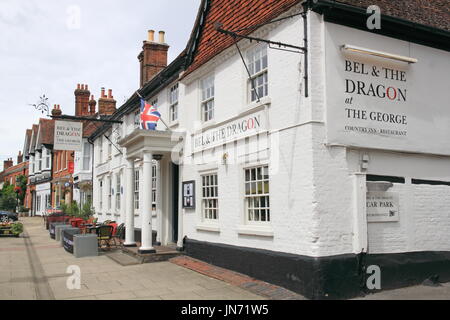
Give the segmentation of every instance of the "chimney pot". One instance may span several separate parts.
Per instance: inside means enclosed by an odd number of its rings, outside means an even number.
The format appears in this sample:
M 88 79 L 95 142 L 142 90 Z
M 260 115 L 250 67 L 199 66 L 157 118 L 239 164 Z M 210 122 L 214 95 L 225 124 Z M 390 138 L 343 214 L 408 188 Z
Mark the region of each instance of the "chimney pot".
M 153 30 L 148 30 L 148 41 L 150 42 L 154 42 L 154 35 L 155 31 Z
M 77 89 L 80 89 L 80 84 L 77 84 Z
M 101 98 L 104 98 L 105 96 L 105 89 L 103 86 L 101 89 Z
M 165 43 L 165 32 L 163 31 L 159 31 L 159 43 Z
M 86 84 L 85 86 L 85 90 L 88 90 L 88 85 Z
M 112 98 L 112 89 L 109 89 L 108 92 L 108 98 Z

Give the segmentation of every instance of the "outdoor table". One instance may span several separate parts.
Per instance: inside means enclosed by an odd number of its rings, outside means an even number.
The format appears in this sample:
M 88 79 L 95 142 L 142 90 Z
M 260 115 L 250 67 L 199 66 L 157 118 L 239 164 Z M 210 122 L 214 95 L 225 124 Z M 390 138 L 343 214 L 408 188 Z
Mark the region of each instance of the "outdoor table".
M 87 232 L 85 233 L 92 233 L 92 230 L 96 230 L 101 226 L 104 224 L 98 223 L 96 224 L 88 224 L 84 225 L 86 226 L 86 230 Z

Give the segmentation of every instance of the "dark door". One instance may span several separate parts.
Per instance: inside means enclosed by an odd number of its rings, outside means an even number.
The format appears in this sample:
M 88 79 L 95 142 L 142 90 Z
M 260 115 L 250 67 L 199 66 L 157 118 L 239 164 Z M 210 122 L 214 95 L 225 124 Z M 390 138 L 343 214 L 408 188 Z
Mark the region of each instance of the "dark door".
M 172 218 L 172 238 L 175 243 L 178 241 L 178 209 L 179 193 L 178 195 L 179 189 L 179 165 L 173 164 L 172 162 Z

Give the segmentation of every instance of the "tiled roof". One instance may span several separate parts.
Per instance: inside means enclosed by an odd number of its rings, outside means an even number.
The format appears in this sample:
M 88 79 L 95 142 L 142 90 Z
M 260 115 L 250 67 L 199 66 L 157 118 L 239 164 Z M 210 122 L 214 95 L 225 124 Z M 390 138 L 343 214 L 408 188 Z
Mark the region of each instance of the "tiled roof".
M 91 121 L 83 121 L 83 138 L 85 138 L 89 137 L 98 129 L 97 125 L 93 124 L 95 123 Z
M 195 70 L 234 43 L 232 37 L 217 32 L 213 27 L 216 22 L 222 23 L 222 28 L 226 30 L 238 30 L 270 21 L 296 4 L 303 1 L 297 0 L 203 0 L 192 32 L 188 47 L 194 48 L 193 57 L 189 66 L 184 75 L 185 76 Z M 369 5 L 376 5 L 380 7 L 382 14 L 439 29 L 450 31 L 450 0 L 336 0 L 335 2 L 366 9 Z M 253 30 L 247 30 L 238 33 L 242 35 L 248 35 Z M 206 13 L 206 19 L 202 15 Z M 330 4 L 334 0 L 329 0 Z
M 24 157 L 27 157 L 29 154 L 29 150 L 31 142 L 31 138 L 32 130 L 30 129 L 28 129 L 26 130 L 25 141 L 23 153 Z
M 30 151 L 33 153 L 36 147 L 36 143 L 38 131 L 39 129 L 39 125 L 35 124 L 33 124 L 32 129 L 32 138 L 30 146 Z
M 358 7 L 366 8 L 371 5 L 377 5 L 381 10 L 381 14 L 394 17 L 399 18 L 427 26 L 450 31 L 450 0 L 370 0 L 336 0 L 339 2 Z
M 39 147 L 43 144 L 49 145 L 53 145 L 54 135 L 54 120 L 41 118 L 39 122 L 40 131 L 39 136 L 39 140 L 37 143 L 37 147 Z
M 234 44 L 233 38 L 227 35 L 221 34 L 214 29 L 214 24 L 218 22 L 222 23 L 222 28 L 226 30 L 236 30 L 263 23 L 271 20 L 287 10 L 301 0 L 209 0 L 209 8 L 206 19 L 197 43 L 197 48 L 192 63 L 186 71 L 186 75 L 196 69 L 222 51 Z M 201 27 L 199 19 L 197 19 L 197 26 L 194 27 L 193 35 L 196 35 L 196 29 Z M 248 30 L 240 32 L 241 35 L 250 34 L 253 30 Z M 204 1 L 200 6 L 201 11 L 204 7 Z

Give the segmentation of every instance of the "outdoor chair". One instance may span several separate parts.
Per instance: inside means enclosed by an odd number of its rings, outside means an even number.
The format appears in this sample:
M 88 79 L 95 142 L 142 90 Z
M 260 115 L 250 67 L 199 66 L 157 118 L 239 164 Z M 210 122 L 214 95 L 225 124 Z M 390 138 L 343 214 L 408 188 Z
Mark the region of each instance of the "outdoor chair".
M 104 243 L 109 249 L 111 246 L 111 241 L 113 241 L 116 246 L 118 246 L 117 245 L 113 236 L 113 227 L 108 225 L 101 225 L 97 230 L 97 235 L 98 245 L 100 249 Z
M 117 239 L 120 244 L 122 244 L 122 239 L 125 232 L 125 225 L 126 224 L 122 223 L 117 227 L 116 232 L 114 235 L 114 242 Z

